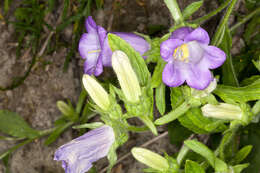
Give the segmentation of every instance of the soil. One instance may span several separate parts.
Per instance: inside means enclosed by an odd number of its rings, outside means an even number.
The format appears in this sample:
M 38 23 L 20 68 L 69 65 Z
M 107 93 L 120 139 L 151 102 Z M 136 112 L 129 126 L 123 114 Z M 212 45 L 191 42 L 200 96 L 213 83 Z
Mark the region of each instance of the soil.
M 22 85 L 12 90 L 4 91 L 0 91 L 0 109 L 7 109 L 11 111 L 19 113 L 33 128 L 40 130 L 47 129 L 53 127 L 53 122 L 60 117 L 60 113 L 56 106 L 56 101 L 70 99 L 75 105 L 81 89 L 81 78 L 83 71 L 82 65 L 83 63 L 78 53 L 72 60 L 66 73 L 63 72 L 63 66 L 68 49 L 62 47 L 52 55 L 44 56 L 40 58 L 28 77 Z M 103 26 L 109 30 L 115 31 L 149 33 L 149 27 L 154 26 L 161 26 L 165 30 L 155 33 L 159 36 L 167 32 L 167 30 L 173 23 L 168 10 L 162 0 L 105 0 L 104 8 L 99 10 L 93 10 L 92 15 L 98 24 Z M 44 139 L 37 140 L 21 148 L 12 154 L 9 164 L 11 173 L 60 173 L 64 172 L 59 162 L 53 161 L 53 154 L 58 147 L 76 137 L 74 132 L 71 128 L 61 135 L 59 139 L 48 147 L 43 145 Z M 0 85 L 5 86 L 9 85 L 12 77 L 22 74 L 26 71 L 32 58 L 30 53 L 22 52 L 26 55 L 17 59 L 15 55 L 15 50 L 17 47 L 17 41 L 12 24 L 7 24 L 0 21 Z M 139 146 L 155 137 L 150 133 L 131 133 L 129 141 L 122 147 L 118 149 L 118 156 L 119 158 L 130 151 L 133 146 Z M 145 166 L 137 162 L 130 156 L 115 166 L 114 173 L 140 173 Z M 177 151 L 176 147 L 170 144 L 167 136 L 146 147 L 161 154 L 165 152 L 172 154 Z M 195 18 L 203 15 L 217 7 L 217 0 L 205 0 L 203 7 L 192 16 Z M 220 14 L 202 26 L 212 35 L 221 16 Z M 11 146 L 16 142 L 0 141 L 0 154 Z M 72 27 L 68 27 L 64 33 L 65 39 L 71 39 L 72 35 Z M 107 165 L 106 159 L 101 159 L 97 164 L 97 169 L 100 170 Z M 182 9 L 195 0 L 179 0 Z M 4 173 L 5 169 L 2 162 L 0 162 L 0 173 Z M 167 127 L 160 127 L 158 133 L 163 133 Z M 43 62 L 49 62 L 47 65 Z

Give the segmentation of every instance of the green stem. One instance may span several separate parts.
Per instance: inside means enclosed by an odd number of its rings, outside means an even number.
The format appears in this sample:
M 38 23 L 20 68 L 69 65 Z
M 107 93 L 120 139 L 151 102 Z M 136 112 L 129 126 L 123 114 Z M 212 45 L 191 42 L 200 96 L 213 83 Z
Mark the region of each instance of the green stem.
M 178 118 L 185 113 L 191 108 L 191 105 L 186 102 L 183 103 L 178 107 L 162 117 L 156 120 L 155 123 L 157 125 L 162 125 L 172 121 Z
M 208 20 L 209 19 L 214 16 L 218 13 L 222 11 L 223 9 L 227 7 L 231 0 L 226 0 L 223 4 L 219 5 L 221 6 L 219 7 L 215 10 L 197 19 L 193 21 L 192 22 L 192 23 L 197 24 L 201 24 Z
M 235 24 L 235 25 L 230 28 L 231 33 L 232 32 L 236 29 L 241 25 L 243 24 L 252 18 L 252 17 L 260 12 L 260 7 L 258 7 L 258 8 L 246 16 L 239 22 Z
M 180 9 L 178 4 L 176 0 L 164 0 L 164 2 L 170 11 L 171 14 L 174 20 L 177 24 L 184 23 L 184 20 Z
M 223 37 L 220 36 L 222 36 L 225 29 L 225 27 L 232 12 L 235 5 L 237 1 L 238 0 L 232 0 L 231 4 L 230 5 L 227 10 L 226 14 L 225 15 L 222 19 L 213 38 L 212 43 L 213 45 L 218 46 L 221 42 Z

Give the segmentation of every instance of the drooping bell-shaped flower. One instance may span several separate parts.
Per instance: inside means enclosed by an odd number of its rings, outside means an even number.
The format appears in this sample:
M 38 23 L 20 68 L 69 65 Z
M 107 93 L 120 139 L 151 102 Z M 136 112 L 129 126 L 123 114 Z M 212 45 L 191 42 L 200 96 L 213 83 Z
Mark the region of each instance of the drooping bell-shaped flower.
M 169 168 L 169 164 L 167 160 L 163 157 L 162 156 L 147 149 L 138 147 L 134 147 L 131 151 L 131 152 L 135 159 L 144 164 L 150 167 L 159 171 L 167 171 Z
M 102 27 L 97 25 L 90 15 L 86 20 L 85 25 L 87 32 L 82 35 L 80 40 L 78 49 L 80 54 L 83 59 L 85 59 L 84 68 L 84 73 L 97 76 L 101 74 L 103 71 L 103 66 L 111 66 L 111 60 L 112 52 L 109 46 L 107 34 L 109 33 Z M 142 55 L 143 54 L 150 48 L 149 44 L 141 37 L 131 33 L 116 32 L 113 34 L 115 34 L 123 39 L 128 43 L 137 51 Z
M 173 32 L 169 39 L 163 42 L 160 47 L 160 52 L 161 56 L 167 63 L 164 69 L 162 76 L 163 82 L 167 85 L 171 87 L 176 87 L 182 85 L 185 81 L 191 87 L 196 89 L 201 90 L 205 89 L 210 83 L 214 79 L 209 69 L 214 69 L 219 67 L 225 62 L 226 56 L 224 52 L 220 49 L 214 46 L 209 46 L 210 39 L 208 33 L 204 29 L 200 28 L 195 29 L 184 27 Z
M 110 126 L 105 125 L 101 127 L 90 131 L 85 134 L 58 148 L 55 153 L 54 160 L 61 161 L 62 161 L 62 166 L 65 170 L 65 173 L 84 173 L 88 171 L 92 166 L 92 163 L 106 156 L 108 153 L 111 146 L 114 142 L 115 140 L 115 136 L 113 130 Z
M 116 50 L 112 55 L 112 67 L 116 74 L 122 90 L 127 100 L 134 103 L 138 102 L 140 100 L 139 98 L 141 94 L 141 89 L 136 75 L 126 54 L 123 52 L 119 50 Z
M 92 77 L 90 75 L 84 74 L 82 80 L 84 87 L 92 99 L 101 109 L 105 111 L 108 110 L 110 105 L 109 96 L 108 94 L 102 86 Z
M 216 105 L 208 104 L 204 105 L 201 109 L 204 116 L 209 117 L 220 119 L 233 120 L 241 120 L 243 115 L 243 111 L 242 110 L 239 106 L 231 104 L 223 103 L 218 104 L 220 105 Z

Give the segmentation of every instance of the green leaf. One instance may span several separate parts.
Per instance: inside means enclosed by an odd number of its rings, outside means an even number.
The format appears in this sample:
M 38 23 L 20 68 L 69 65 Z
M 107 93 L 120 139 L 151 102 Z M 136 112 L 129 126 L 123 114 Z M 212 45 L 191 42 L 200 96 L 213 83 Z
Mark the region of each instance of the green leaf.
M 213 92 L 226 102 L 233 103 L 234 101 L 237 102 L 246 102 L 260 99 L 260 80 L 258 80 L 256 81 L 250 85 L 242 87 L 235 87 L 222 85 L 218 85 L 217 87 Z
M 186 160 L 185 167 L 185 173 L 205 173 L 204 169 L 197 163 L 193 161 L 189 160 Z
M 127 54 L 128 57 L 134 70 L 135 71 L 141 85 L 141 86 L 145 86 L 147 85 L 150 78 L 150 73 L 148 69 L 142 56 L 137 52 L 124 40 L 117 36 L 113 34 L 109 33 L 108 35 L 108 39 L 110 47 L 112 50 L 113 51 L 120 50 Z
M 184 127 L 177 121 L 172 121 L 174 122 L 169 123 L 167 127 L 168 127 L 168 131 L 169 135 L 170 143 L 178 146 L 179 148 L 182 145 L 183 141 L 189 137 L 192 133 L 190 130 Z
M 227 166 L 226 163 L 216 157 L 212 151 L 205 145 L 200 142 L 199 142 L 195 140 L 188 140 L 184 141 L 184 143 L 185 145 L 196 153 L 204 157 L 217 172 L 220 171 L 225 171 L 227 170 Z
M 207 161 L 208 159 L 208 161 L 213 168 L 215 167 L 215 156 L 213 152 L 205 145 L 198 141 L 194 140 L 188 140 L 184 141 L 184 143 L 185 145 L 196 153 L 203 156 Z
M 184 18 L 184 19 L 188 19 L 191 15 L 199 9 L 203 3 L 203 0 L 195 2 L 194 2 L 190 4 L 184 9 L 182 13 Z
M 156 96 L 155 100 L 156 102 L 156 106 L 161 115 L 163 115 L 165 112 L 166 105 L 165 100 L 165 86 L 162 82 L 161 85 L 157 88 L 156 89 Z
M 181 117 L 179 119 L 182 125 L 196 133 L 202 134 L 206 134 L 210 132 L 219 132 L 223 131 L 228 128 L 224 125 L 223 121 L 219 121 L 213 120 L 203 116 L 200 108 L 192 108 Z
M 249 166 L 249 164 L 247 163 L 243 164 L 239 164 L 239 165 L 232 166 L 234 173 L 239 173 L 243 171 L 243 170 Z M 251 172 L 250 171 L 250 173 L 251 173 Z
M 181 116 L 190 109 L 190 105 L 185 102 L 183 104 L 178 107 L 162 117 L 158 119 L 154 122 L 157 125 L 162 125 L 170 122 L 173 121 Z
M 39 135 L 38 131 L 35 130 L 30 127 L 27 123 L 21 116 L 14 112 L 11 112 L 7 110 L 0 110 L 0 131 L 7 134 L 15 137 L 24 138 L 33 138 Z
M 222 79 L 224 84 L 227 85 L 235 86 L 239 86 L 239 85 L 236 74 L 233 64 L 232 59 L 231 52 L 230 52 L 232 44 L 232 38 L 229 30 L 227 26 L 226 25 L 224 32 L 225 30 L 221 44 L 219 46 L 226 54 L 226 60 L 222 67 Z
M 172 109 L 174 109 L 181 105 L 184 101 L 184 99 L 181 87 L 174 87 L 170 88 L 171 90 L 171 96 L 170 94 L 171 98 L 171 103 Z
M 252 60 L 253 63 L 260 73 L 260 57 L 259 55 L 259 60 L 255 61 L 256 60 Z
M 159 86 L 162 82 L 162 74 L 164 67 L 166 63 L 162 60 L 160 60 L 158 61 L 153 73 L 152 78 L 152 83 L 151 81 L 152 88 L 156 88 L 159 87 Z
M 252 145 L 248 145 L 242 148 L 242 149 L 238 151 L 238 154 L 237 152 L 235 156 L 232 160 L 232 163 L 237 164 L 238 164 L 244 160 L 248 155 L 251 151 L 253 146 Z

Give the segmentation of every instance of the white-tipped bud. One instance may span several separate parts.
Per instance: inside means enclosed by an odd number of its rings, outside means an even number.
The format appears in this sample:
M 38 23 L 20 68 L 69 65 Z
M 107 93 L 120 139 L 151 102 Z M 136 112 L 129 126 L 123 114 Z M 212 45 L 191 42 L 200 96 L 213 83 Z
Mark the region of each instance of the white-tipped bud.
M 109 108 L 110 103 L 108 94 L 105 90 L 94 78 L 89 75 L 85 74 L 82 79 L 83 83 L 84 86 L 86 90 L 95 103 L 102 109 L 104 110 L 108 110 Z
M 167 160 L 163 157 L 162 156 L 147 149 L 136 147 L 134 147 L 131 151 L 131 152 L 135 159 L 144 164 L 150 167 L 160 171 L 165 171 L 169 169 L 169 165 Z
M 199 98 L 208 96 L 214 89 L 215 91 L 215 89 L 217 85 L 217 81 L 215 77 L 213 80 L 206 89 L 202 90 L 200 90 L 192 89 L 192 94 L 195 98 Z
M 135 103 L 139 101 L 139 97 L 141 94 L 141 89 L 136 75 L 133 69 L 127 56 L 124 52 L 117 50 L 119 51 L 115 51 L 112 55 L 112 66 L 116 74 L 120 84 L 122 90 L 127 100 L 131 102 Z
M 209 104 L 204 105 L 201 109 L 204 116 L 209 117 L 220 119 L 237 120 L 241 120 L 243 113 L 240 107 L 235 105 L 224 103 L 220 103 L 219 105 L 215 105 Z

